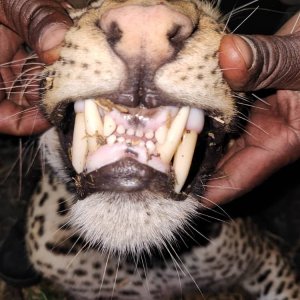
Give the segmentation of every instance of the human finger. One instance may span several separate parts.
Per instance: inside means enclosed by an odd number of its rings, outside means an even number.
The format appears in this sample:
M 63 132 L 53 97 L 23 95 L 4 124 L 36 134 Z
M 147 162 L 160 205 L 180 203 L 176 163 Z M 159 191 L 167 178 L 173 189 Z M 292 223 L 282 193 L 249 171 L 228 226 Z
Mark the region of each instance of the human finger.
M 10 1 L 0 1 L 0 23 L 4 24 L 19 34 L 37 53 L 46 63 L 50 63 L 58 58 L 58 50 L 61 43 L 68 28 L 71 26 L 72 22 L 64 9 L 58 2 L 51 0 L 12 0 Z
M 300 34 L 299 29 L 300 25 L 297 25 L 298 18 L 295 16 L 284 25 L 277 35 L 269 36 L 256 35 L 250 36 L 227 35 L 222 39 L 220 50 L 220 65 L 224 73 L 225 78 L 231 87 L 235 90 L 252 91 L 267 88 L 300 90 Z M 292 32 L 292 34 L 284 35 Z

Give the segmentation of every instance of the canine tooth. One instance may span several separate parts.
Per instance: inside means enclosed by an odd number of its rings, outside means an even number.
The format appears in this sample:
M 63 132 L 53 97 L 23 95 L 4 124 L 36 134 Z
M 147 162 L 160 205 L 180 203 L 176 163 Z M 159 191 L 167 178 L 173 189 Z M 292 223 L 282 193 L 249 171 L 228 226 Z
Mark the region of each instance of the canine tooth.
M 184 131 L 189 116 L 190 108 L 188 107 L 182 107 L 173 121 L 169 130 L 165 141 L 164 144 L 160 145 L 157 146 L 157 150 L 160 157 L 163 162 L 168 164 L 171 160 L 175 153 Z
M 83 100 L 79 100 L 75 102 L 74 105 L 74 109 L 75 113 L 83 113 L 85 108 L 85 101 Z
M 108 137 L 109 136 L 115 131 L 117 127 L 115 122 L 113 118 L 109 115 L 105 115 L 104 118 L 103 132 L 104 136 Z
M 110 145 L 115 143 L 117 139 L 115 135 L 110 135 L 107 139 L 107 144 L 109 144 Z
M 145 137 L 148 139 L 152 139 L 154 136 L 154 132 L 151 130 L 150 130 L 145 133 Z
M 103 134 L 103 124 L 99 114 L 97 104 L 92 100 L 89 99 L 85 101 L 85 118 L 86 130 L 88 137 L 88 144 L 89 152 L 91 153 L 97 150 L 101 144 L 101 137 Z
M 199 134 L 203 130 L 205 119 L 205 114 L 203 110 L 202 109 L 192 108 L 190 111 L 190 112 L 186 127 L 187 130 L 191 130 L 195 131 Z
M 125 129 L 124 126 L 120 125 L 117 127 L 117 133 L 121 135 L 125 133 Z
M 82 172 L 84 170 L 88 149 L 88 145 L 86 136 L 85 121 L 84 113 L 77 113 L 75 118 L 75 122 L 73 134 L 72 156 L 72 164 L 75 170 L 78 174 Z
M 151 141 L 147 141 L 146 143 L 146 147 L 149 153 L 149 154 L 153 154 L 155 150 L 155 144 Z
M 164 143 L 167 136 L 168 130 L 167 126 L 164 125 L 160 127 L 156 130 L 155 135 L 155 137 L 158 143 L 158 144 L 162 144 Z
M 196 145 L 198 135 L 196 131 L 186 131 L 183 136 L 182 141 L 179 146 L 175 154 L 174 159 L 173 165 L 175 176 L 176 181 L 174 189 L 176 193 L 180 192 L 188 176 L 192 161 Z
M 126 131 L 127 135 L 132 136 L 134 135 L 134 129 L 130 128 Z

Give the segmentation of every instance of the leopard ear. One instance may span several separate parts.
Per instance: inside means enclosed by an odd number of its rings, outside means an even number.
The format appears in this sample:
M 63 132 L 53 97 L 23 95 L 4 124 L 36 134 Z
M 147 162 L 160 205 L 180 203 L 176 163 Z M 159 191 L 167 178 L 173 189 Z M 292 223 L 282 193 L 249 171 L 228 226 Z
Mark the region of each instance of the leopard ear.
M 89 4 L 93 1 L 91 0 L 67 0 L 68 3 L 75 9 L 81 9 L 89 6 Z

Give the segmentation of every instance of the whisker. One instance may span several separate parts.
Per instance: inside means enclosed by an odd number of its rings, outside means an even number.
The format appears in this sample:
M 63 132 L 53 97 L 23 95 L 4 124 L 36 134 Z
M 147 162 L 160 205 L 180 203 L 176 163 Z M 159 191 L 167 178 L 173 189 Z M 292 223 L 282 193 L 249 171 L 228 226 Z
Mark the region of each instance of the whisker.
M 235 32 L 239 27 L 240 29 L 240 25 L 241 26 L 255 13 L 259 7 L 258 5 L 243 21 L 232 31 L 232 33 L 236 33 Z
M 256 98 L 256 99 L 260 101 L 268 106 L 271 106 L 271 104 L 266 101 L 255 94 L 253 92 L 251 95 Z
M 269 136 L 271 135 L 262 128 L 253 122 L 248 119 L 247 116 L 246 117 L 243 113 L 239 112 L 238 113 L 238 117 L 241 119 L 246 121 L 255 127 L 260 130 L 267 135 Z M 243 117 L 240 116 L 242 115 Z

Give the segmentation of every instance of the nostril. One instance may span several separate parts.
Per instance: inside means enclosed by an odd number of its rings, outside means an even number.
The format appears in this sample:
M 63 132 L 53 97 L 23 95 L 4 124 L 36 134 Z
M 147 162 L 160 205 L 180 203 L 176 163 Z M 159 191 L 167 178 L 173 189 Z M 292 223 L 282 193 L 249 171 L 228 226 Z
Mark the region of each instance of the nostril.
M 190 33 L 185 32 L 185 31 L 182 25 L 175 24 L 172 28 L 167 34 L 168 39 L 171 44 L 175 46 L 182 43 L 183 42 L 188 38 L 189 34 Z
M 117 42 L 121 40 L 123 33 L 122 31 L 116 22 L 112 22 L 109 27 L 106 33 L 107 39 L 107 40 L 111 46 L 114 46 Z

